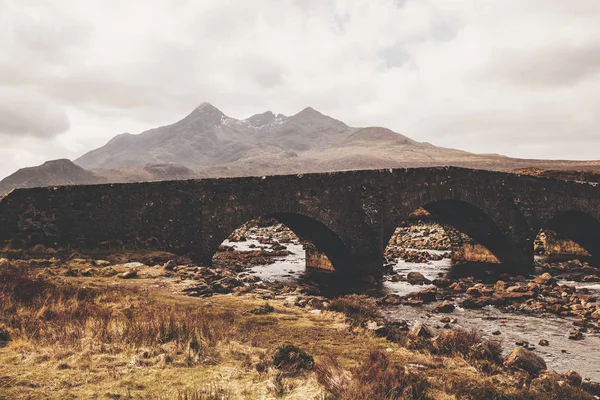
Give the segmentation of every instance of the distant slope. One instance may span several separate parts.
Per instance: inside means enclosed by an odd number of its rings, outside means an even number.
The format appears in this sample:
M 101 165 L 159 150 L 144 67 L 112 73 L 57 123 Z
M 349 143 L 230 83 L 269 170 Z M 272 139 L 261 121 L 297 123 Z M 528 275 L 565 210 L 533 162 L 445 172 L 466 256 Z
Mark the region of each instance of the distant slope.
M 56 185 L 87 184 L 102 183 L 106 179 L 76 165 L 68 159 L 60 159 L 47 162 L 39 166 L 20 169 L 20 170 L 0 181 L 0 195 L 6 193 L 15 188 L 25 188 Z
M 129 182 L 239 176 L 285 174 L 384 168 L 446 166 L 451 166 L 506 171 L 535 167 L 544 170 L 600 170 L 600 161 L 561 161 L 516 159 L 494 154 L 475 154 L 464 151 L 439 147 L 432 144 L 419 142 L 382 127 L 354 128 L 309 107 L 290 117 L 268 111 L 242 120 L 230 118 L 209 103 L 203 103 L 180 121 L 135 135 L 127 133 L 116 136 L 104 146 L 85 154 L 73 163 L 67 160 L 52 161 L 36 167 L 22 169 L 0 182 L 0 196 L 15 187 L 28 187 L 67 184 L 85 184 L 107 182 Z M 572 179 L 592 179 L 587 174 L 535 173 L 528 170 L 530 174 Z
M 600 171 L 570 170 L 546 170 L 539 168 L 524 168 L 510 171 L 517 174 L 558 179 L 584 182 L 591 182 L 600 183 Z

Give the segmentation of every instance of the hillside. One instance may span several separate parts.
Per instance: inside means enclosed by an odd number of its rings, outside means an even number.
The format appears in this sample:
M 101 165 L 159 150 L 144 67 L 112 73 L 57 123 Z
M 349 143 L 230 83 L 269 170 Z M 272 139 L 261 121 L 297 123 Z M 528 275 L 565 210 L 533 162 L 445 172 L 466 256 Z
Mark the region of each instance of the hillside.
M 4 194 L 15 188 L 25 188 L 56 185 L 87 184 L 101 183 L 105 182 L 104 178 L 84 169 L 67 159 L 60 159 L 46 162 L 40 166 L 21 169 L 11 175 L 0 181 L 0 195 Z
M 178 122 L 136 134 L 124 133 L 115 137 L 104 146 L 91 151 L 72 162 L 65 160 L 52 161 L 37 167 L 25 168 L 0 181 L 0 194 L 8 192 L 13 188 L 68 184 L 85 184 L 105 182 L 130 182 L 200 178 L 338 171 L 344 170 L 407 167 L 452 166 L 507 171 L 522 169 L 600 171 L 600 161 L 532 160 L 511 158 L 494 154 L 475 154 L 460 150 L 439 147 L 430 143 L 420 142 L 382 127 L 355 128 L 308 107 L 291 117 L 269 111 L 241 120 L 229 117 L 209 103 L 203 103 Z M 592 174 L 578 173 L 572 179 L 588 179 Z

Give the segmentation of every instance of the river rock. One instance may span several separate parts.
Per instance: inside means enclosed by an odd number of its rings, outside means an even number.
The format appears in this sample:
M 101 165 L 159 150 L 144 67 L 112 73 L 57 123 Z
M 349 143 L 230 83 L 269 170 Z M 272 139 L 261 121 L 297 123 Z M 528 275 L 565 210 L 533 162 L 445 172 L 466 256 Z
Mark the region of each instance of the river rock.
M 234 288 L 241 286 L 244 284 L 237 279 L 233 277 L 224 277 L 212 283 L 212 289 L 217 293 L 226 294 L 232 292 Z
M 402 303 L 402 297 L 398 295 L 394 294 L 390 294 L 383 297 L 383 298 L 379 300 L 379 303 L 383 304 L 392 305 L 397 305 Z
M 534 280 L 535 283 L 541 285 L 551 285 L 555 283 L 556 283 L 556 279 L 552 277 L 552 275 L 546 272 L 536 277 Z
M 568 371 L 568 372 L 560 374 L 568 383 L 574 386 L 579 386 L 582 384 L 583 380 L 580 374 L 575 371 L 571 370 Z
M 584 337 L 581 331 L 577 330 L 576 330 L 569 332 L 569 335 L 568 339 L 573 340 L 582 340 Z
M 189 296 L 198 297 L 205 297 L 212 296 L 213 291 L 206 283 L 202 282 L 199 283 L 195 282 L 187 286 L 182 289 L 182 292 Z
M 378 322 L 374 321 L 368 321 L 365 325 L 366 329 L 373 332 L 376 336 L 380 337 L 384 337 L 387 335 L 388 331 L 387 327 L 383 325 L 380 325 Z
M 408 334 L 410 337 L 417 338 L 430 338 L 434 336 L 433 333 L 430 328 L 418 321 L 417 320 L 411 328 Z
M 130 268 L 136 268 L 145 267 L 146 265 L 140 262 L 129 262 L 120 265 L 121 267 Z
M 494 299 L 490 297 L 482 297 L 476 298 L 472 297 L 468 297 L 463 300 L 460 304 L 462 308 L 469 309 L 480 309 L 486 306 L 495 304 L 496 303 Z
M 466 294 L 467 294 L 474 297 L 481 297 L 482 295 L 481 289 L 477 287 L 473 286 L 475 287 L 469 287 L 471 288 L 467 289 Z
M 467 288 L 465 284 L 461 282 L 453 282 L 449 287 L 449 289 L 454 291 L 455 292 L 461 293 L 466 292 Z
M 455 307 L 455 306 L 452 302 L 448 301 L 441 301 L 443 302 L 437 304 L 432 310 L 432 312 L 437 313 L 450 313 L 454 311 Z
M 519 288 L 518 291 L 506 292 L 495 293 L 494 296 L 496 304 L 510 304 L 516 302 L 521 302 L 533 298 L 535 295 L 535 293 L 530 291 L 522 291 L 521 292 Z
M 410 300 L 420 300 L 424 303 L 430 303 L 436 301 L 437 289 L 437 288 L 433 287 L 435 288 L 430 288 L 422 290 L 418 292 L 416 292 L 410 293 L 405 296 L 405 299 Z
M 435 279 L 431 282 L 431 283 L 436 286 L 441 288 L 445 288 L 450 286 L 452 283 L 452 281 L 446 278 L 440 277 Z
M 170 271 L 174 270 L 174 269 L 177 265 L 177 264 L 175 260 L 170 260 L 165 264 L 164 264 L 163 268 L 166 270 Z
M 515 347 L 511 353 L 504 359 L 504 365 L 508 368 L 522 369 L 532 375 L 537 375 L 541 372 L 547 369 L 544 359 L 531 351 L 521 347 Z
M 600 282 L 600 277 L 595 275 L 587 275 L 582 278 L 582 282 Z
M 117 278 L 124 279 L 128 279 L 137 278 L 137 271 L 136 269 L 132 269 L 130 270 L 117 275 Z
M 429 284 L 430 282 L 427 278 L 423 277 L 425 276 L 419 272 L 413 272 L 415 271 L 408 273 L 407 278 L 407 280 L 410 284 L 415 285 Z
M 244 283 L 254 283 L 260 281 L 260 278 L 254 275 L 248 274 L 244 274 L 246 275 L 241 275 L 239 276 L 239 280 Z

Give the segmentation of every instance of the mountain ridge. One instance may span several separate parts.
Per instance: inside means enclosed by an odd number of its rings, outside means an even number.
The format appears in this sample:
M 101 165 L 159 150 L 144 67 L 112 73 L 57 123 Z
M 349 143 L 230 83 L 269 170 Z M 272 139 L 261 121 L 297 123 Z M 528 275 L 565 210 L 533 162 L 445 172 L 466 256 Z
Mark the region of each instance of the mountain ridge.
M 439 147 L 427 142 L 420 142 L 383 127 L 351 127 L 308 106 L 292 116 L 266 111 L 241 120 L 230 117 L 209 103 L 202 103 L 183 118 L 172 124 L 151 129 L 138 134 L 124 133 L 115 136 L 102 147 L 92 150 L 72 162 L 64 159 L 22 169 L 0 181 L 0 195 L 16 187 L 28 187 L 50 185 L 147 181 L 181 179 L 323 172 L 363 169 L 409 167 L 453 166 L 506 171 L 519 168 L 574 169 L 600 169 L 600 161 L 563 161 L 517 159 L 495 154 L 474 154 L 462 150 Z

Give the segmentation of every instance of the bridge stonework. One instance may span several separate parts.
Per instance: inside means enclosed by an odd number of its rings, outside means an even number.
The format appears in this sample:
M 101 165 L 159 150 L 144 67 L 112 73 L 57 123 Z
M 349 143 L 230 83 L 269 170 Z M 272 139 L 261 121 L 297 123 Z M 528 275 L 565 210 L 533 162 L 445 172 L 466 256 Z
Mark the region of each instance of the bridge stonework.
M 313 174 L 77 186 L 68 186 L 14 190 L 0 200 L 0 241 L 5 245 L 28 248 L 40 244 L 50 247 L 99 248 L 147 247 L 188 255 L 200 263 L 209 264 L 219 245 L 237 228 L 248 221 L 261 216 L 271 216 L 290 227 L 300 238 L 311 241 L 317 250 L 327 256 L 336 270 L 351 273 L 378 273 L 383 265 L 383 252 L 396 227 L 418 208 L 424 208 L 441 222 L 454 227 L 487 248 L 505 265 L 526 269 L 533 266 L 533 242 L 540 228 L 549 228 L 577 242 L 596 258 L 600 256 L 600 187 L 588 183 L 570 182 L 504 173 L 450 167 L 372 170 Z

